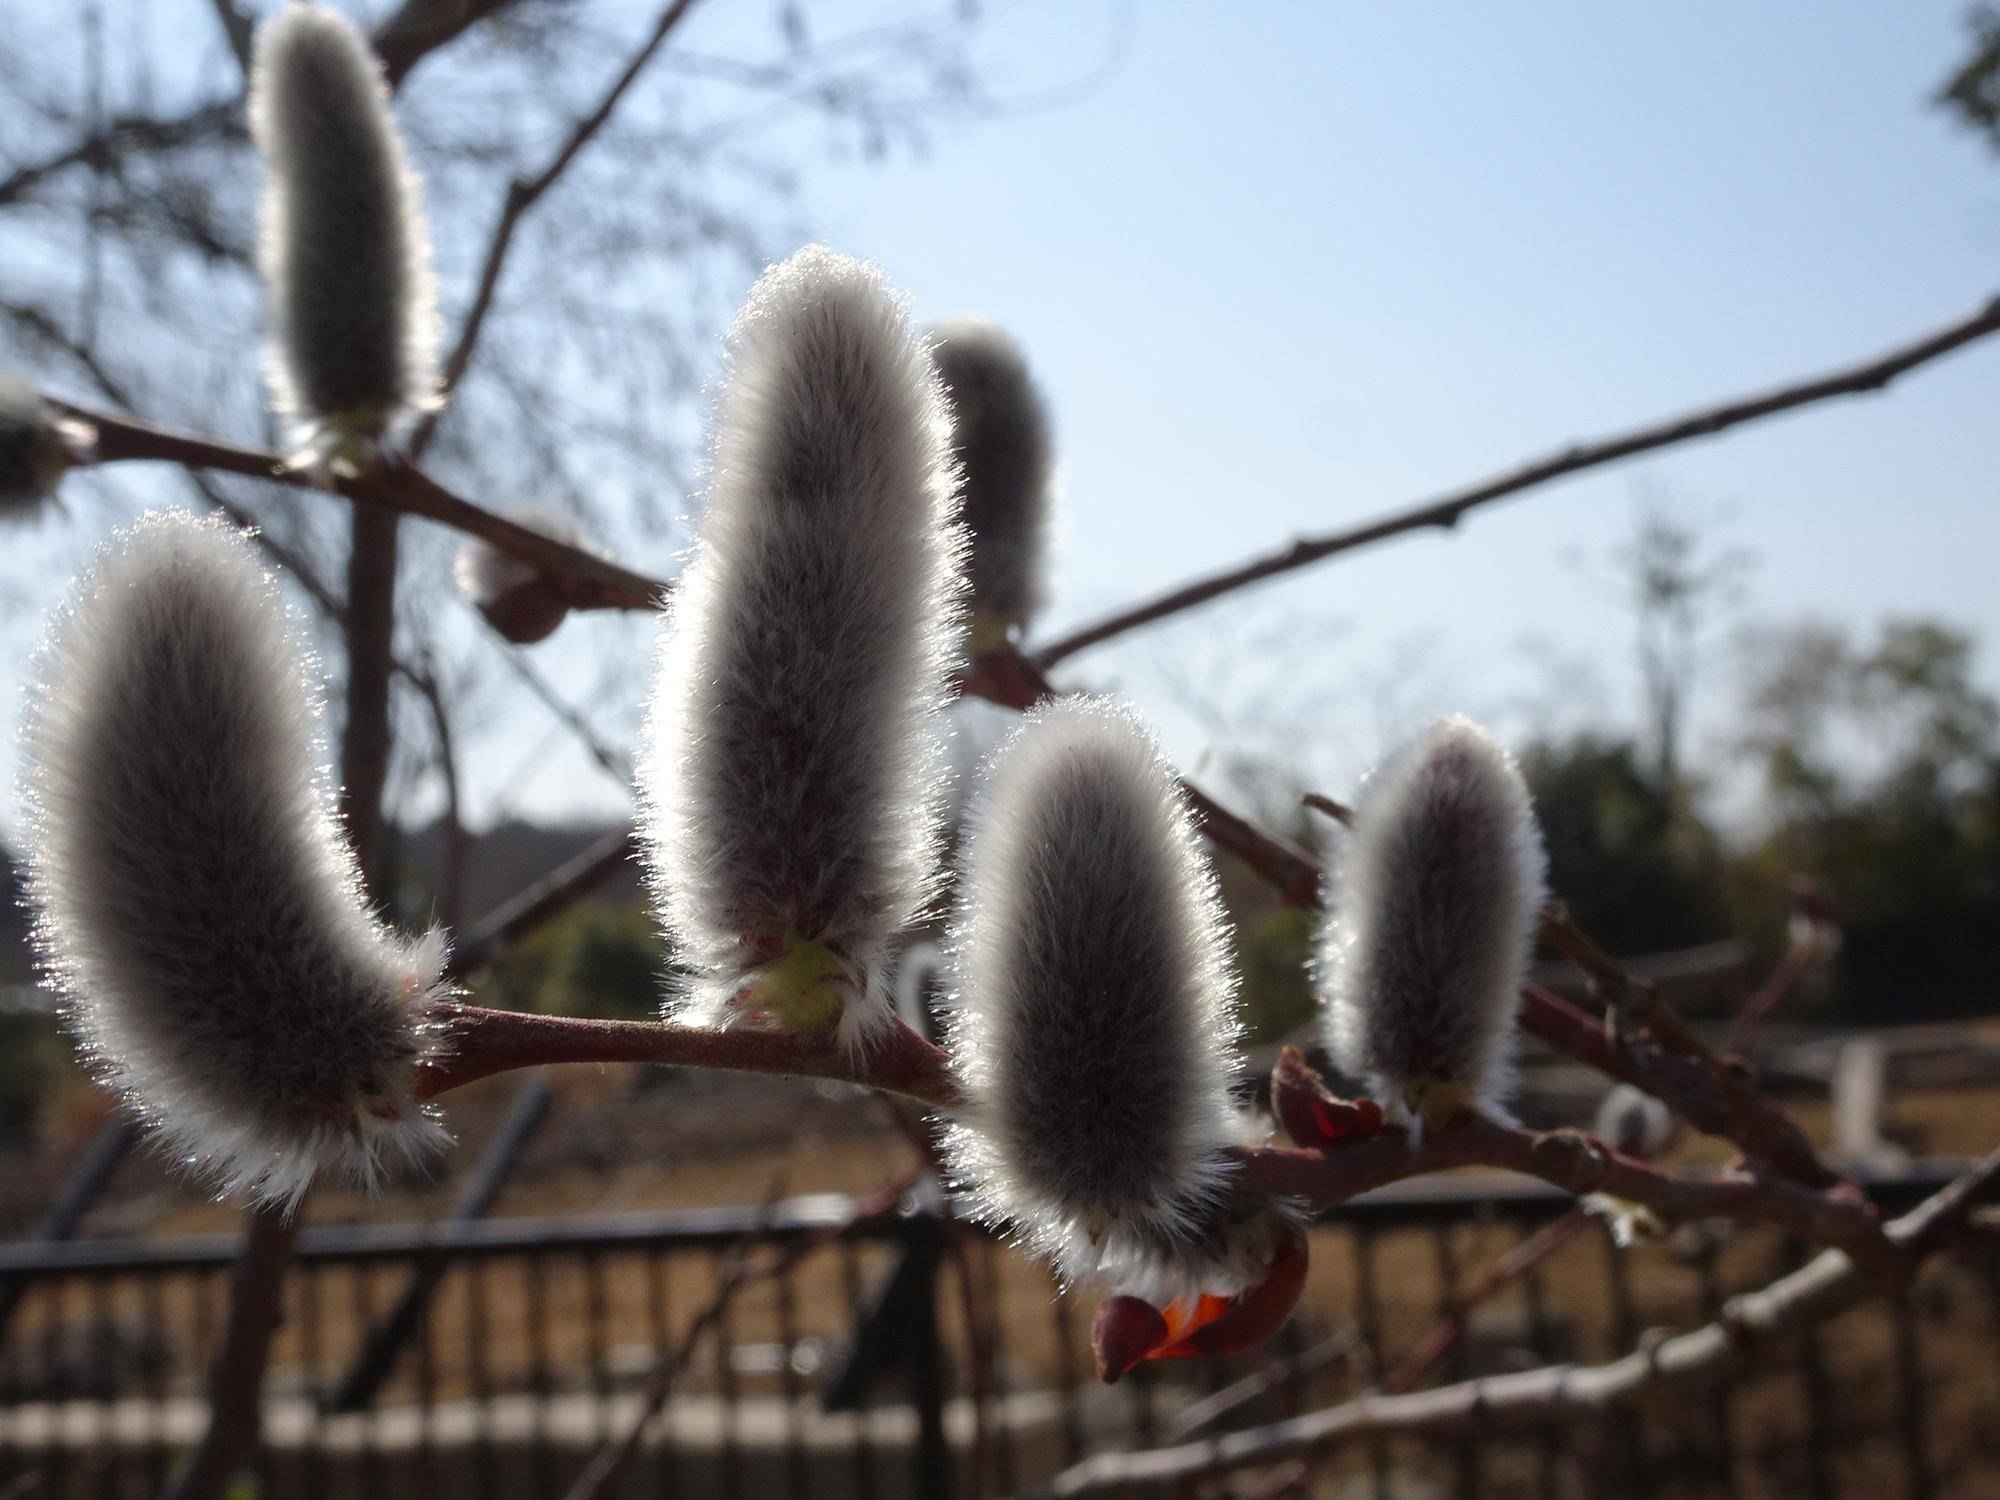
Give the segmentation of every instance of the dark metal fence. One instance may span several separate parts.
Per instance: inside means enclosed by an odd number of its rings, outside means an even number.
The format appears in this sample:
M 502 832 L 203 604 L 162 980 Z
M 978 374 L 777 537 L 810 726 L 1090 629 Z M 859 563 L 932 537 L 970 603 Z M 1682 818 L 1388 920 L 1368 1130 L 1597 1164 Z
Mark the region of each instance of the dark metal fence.
M 1481 1182 L 1440 1184 L 1352 1204 L 1314 1230 L 1312 1282 L 1293 1325 L 1256 1359 L 1151 1366 L 1115 1389 L 1093 1380 L 1085 1338 L 1089 1310 L 1004 1246 L 920 1209 L 856 1221 L 847 1198 L 795 1198 L 771 1210 L 312 1229 L 301 1237 L 266 1396 L 264 1495 L 491 1500 L 557 1495 L 605 1439 L 635 1419 L 641 1383 L 714 1297 L 722 1269 L 750 1238 L 797 1251 L 783 1273 L 745 1283 L 655 1422 L 624 1494 L 691 1497 L 1004 1495 L 1090 1452 L 1158 1443 L 1287 1415 L 1364 1390 L 1461 1313 L 1466 1327 L 1433 1377 L 1452 1380 L 1552 1360 L 1609 1358 L 1658 1330 L 1706 1321 L 1729 1295 L 1782 1274 L 1803 1252 L 1770 1233 L 1685 1233 L 1664 1245 L 1617 1253 L 1593 1226 L 1503 1293 L 1468 1310 L 1464 1299 L 1485 1269 L 1567 1208 L 1560 1194 Z M 1447 1446 L 1387 1442 L 1327 1453 L 1276 1493 L 1363 1497 L 2000 1495 L 2000 1289 L 1993 1265 L 1939 1266 L 1906 1297 L 1844 1314 L 1734 1384 L 1583 1429 Z M 20 1301 L 0 1349 L 0 1496 L 148 1496 L 200 1426 L 202 1375 L 220 1329 L 234 1242 L 211 1240 L 0 1247 L 0 1280 Z M 1936 1185 L 1936 1172 L 1875 1185 L 1892 1211 Z M 422 1288 L 385 1358 L 383 1327 Z M 1254 1493 L 1217 1484 L 1201 1495 Z

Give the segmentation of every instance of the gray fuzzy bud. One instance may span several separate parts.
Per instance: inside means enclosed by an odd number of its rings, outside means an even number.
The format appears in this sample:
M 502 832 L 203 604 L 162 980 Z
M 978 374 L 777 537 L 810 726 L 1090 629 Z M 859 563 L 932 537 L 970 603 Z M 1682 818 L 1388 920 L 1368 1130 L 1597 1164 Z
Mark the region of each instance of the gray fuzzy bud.
M 1343 1070 L 1370 1080 L 1385 1100 L 1420 1124 L 1441 1122 L 1465 1107 L 1496 1109 L 1509 1081 L 1516 1015 L 1543 894 L 1544 855 L 1528 792 L 1513 761 L 1488 732 L 1462 717 L 1441 720 L 1404 756 L 1373 778 L 1363 793 L 1334 878 L 1319 966 L 1330 1050 Z
M 972 539 L 968 565 L 975 633 L 984 629 L 1000 637 L 1027 624 L 1044 602 L 1051 500 L 1052 447 L 1046 411 L 1018 347 L 1000 328 L 982 318 L 943 320 L 931 328 L 932 353 L 952 407 L 954 448 L 963 469 L 963 515 Z
M 1659 1099 L 1631 1085 L 1620 1083 L 1603 1095 L 1596 1112 L 1592 1132 L 1605 1144 L 1619 1152 L 1644 1158 L 1657 1156 L 1672 1139 L 1675 1119 L 1670 1108 Z
M 894 1017 L 882 965 L 890 941 L 935 893 L 941 758 L 934 732 L 959 642 L 962 532 L 955 523 L 943 393 L 898 299 L 870 265 L 810 246 L 762 276 L 730 334 L 706 503 L 691 555 L 667 603 L 639 774 L 650 883 L 676 958 L 693 976 L 672 1007 L 689 1024 L 719 1024 L 751 1012 L 805 1034 L 833 1028 L 847 1045 Z
M 1227 959 L 1227 930 L 1214 878 L 1173 774 L 1136 717 L 1104 701 L 1066 698 L 1034 711 L 994 758 L 966 854 L 953 943 L 955 981 L 948 1044 L 971 1106 L 947 1138 L 951 1161 L 984 1218 L 1007 1224 L 1069 1277 L 1101 1276 L 1141 1296 L 1178 1281 L 1210 1252 L 1214 1222 L 1227 1197 L 1226 1148 L 1246 1138 L 1228 1094 L 1238 1064 L 1234 977 Z M 1195 1273 L 1194 1284 L 1217 1291 L 1212 1275 Z
M 298 638 L 246 538 L 217 523 L 156 511 L 111 542 L 54 618 L 42 647 L 24 740 L 29 892 L 39 954 L 90 1059 L 159 1131 L 171 1150 L 223 1190 L 293 1204 L 322 1167 L 367 1185 L 385 1162 L 424 1158 L 444 1137 L 411 1093 L 424 1002 L 437 984 L 445 950 L 440 934 L 405 941 L 372 918 L 314 751 L 315 708 L 304 677 Z
M 316 4 L 290 4 L 258 32 L 250 92 L 250 127 L 266 164 L 259 260 L 273 322 L 267 373 L 276 405 L 309 455 L 336 454 L 375 440 L 398 415 L 431 402 L 435 391 L 437 330 L 428 239 L 416 181 L 407 168 L 378 61 L 365 36 L 339 14 Z
M 475 536 L 463 542 L 454 560 L 454 580 L 463 595 L 504 638 L 517 644 L 531 644 L 550 636 L 566 617 L 569 608 L 563 593 L 531 565 Z M 514 514 L 512 520 L 553 540 L 576 546 L 580 532 L 570 517 L 551 510 L 531 509 Z
M 27 519 L 36 514 L 53 495 L 61 478 L 95 437 L 88 425 L 59 418 L 35 388 L 13 376 L 0 372 L 0 521 Z

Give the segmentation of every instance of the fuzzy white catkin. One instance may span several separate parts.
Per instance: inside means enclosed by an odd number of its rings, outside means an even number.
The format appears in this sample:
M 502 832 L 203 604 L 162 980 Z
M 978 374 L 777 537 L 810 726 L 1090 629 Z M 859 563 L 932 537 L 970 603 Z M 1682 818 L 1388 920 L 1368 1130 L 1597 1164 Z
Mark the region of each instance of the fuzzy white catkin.
M 1134 715 L 1102 700 L 1066 699 L 1035 710 L 995 756 L 965 856 L 952 945 L 955 987 L 949 1013 L 948 1048 L 971 1105 L 946 1139 L 952 1165 L 984 1219 L 1007 1225 L 1069 1278 L 1099 1277 L 1138 1295 L 1177 1295 L 1209 1252 L 1211 1220 L 1227 1194 L 1226 1148 L 1246 1138 L 1228 1094 L 1238 1063 L 1234 980 L 1217 886 L 1173 774 Z M 1221 1290 L 1204 1268 L 1191 1279 L 1205 1290 Z
M 421 1006 L 437 985 L 446 947 L 439 933 L 406 941 L 372 918 L 315 752 L 315 713 L 297 635 L 244 535 L 178 512 L 154 512 L 112 540 L 54 617 L 41 648 L 23 743 L 29 894 L 39 955 L 92 1064 L 158 1129 L 167 1147 L 222 1191 L 292 1205 L 322 1168 L 367 1186 L 386 1164 L 422 1160 L 445 1138 L 430 1113 L 409 1096 L 422 1048 Z
M 669 1006 L 687 1024 L 720 1025 L 756 1009 L 801 1032 L 833 1025 L 848 1046 L 894 1017 L 883 969 L 888 944 L 935 893 L 941 762 L 935 728 L 960 640 L 962 530 L 956 524 L 943 397 L 931 362 L 911 331 L 902 303 L 872 266 L 811 246 L 763 275 L 729 334 L 706 499 L 689 559 L 666 606 L 639 772 L 649 883 L 677 961 L 689 975 Z
M 432 401 L 436 384 L 437 327 L 428 237 L 415 178 L 408 169 L 377 58 L 364 35 L 340 14 L 319 5 L 297 3 L 283 7 L 258 32 L 250 90 L 250 126 L 266 167 L 259 258 L 272 324 L 267 373 L 276 406 L 309 456 L 378 437 L 397 416 Z
M 1498 1110 L 1510 1079 L 1517 1010 L 1544 888 L 1544 854 L 1528 791 L 1513 760 L 1487 731 L 1461 716 L 1440 720 L 1401 758 L 1374 776 L 1363 791 L 1333 879 L 1317 974 L 1326 1003 L 1328 1047 L 1343 1070 L 1369 1080 L 1384 1100 L 1419 1127 L 1467 1107 Z
M 1052 448 L 1047 413 L 1019 348 L 999 327 L 984 319 L 967 317 L 943 321 L 931 326 L 932 352 L 952 407 L 954 449 L 964 470 L 963 515 L 972 540 L 968 568 L 976 630 L 986 624 L 1002 631 L 1024 627 L 1044 602 L 1051 501 Z
M 88 443 L 93 435 L 86 425 L 57 419 L 37 389 L 16 377 L 0 371 L 0 520 L 19 520 L 34 516 L 51 496 L 65 471 L 77 460 L 77 448 Z

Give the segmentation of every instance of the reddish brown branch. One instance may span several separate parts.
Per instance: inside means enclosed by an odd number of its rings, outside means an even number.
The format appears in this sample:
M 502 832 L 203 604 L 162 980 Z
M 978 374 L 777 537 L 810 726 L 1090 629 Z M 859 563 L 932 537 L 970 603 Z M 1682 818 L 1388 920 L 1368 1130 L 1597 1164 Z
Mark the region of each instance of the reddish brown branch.
M 233 473 L 325 494 L 331 493 L 391 512 L 422 517 L 483 540 L 555 581 L 570 609 L 653 609 L 668 587 L 664 581 L 635 572 L 585 550 L 563 543 L 471 503 L 444 487 L 413 464 L 390 455 L 364 475 L 334 477 L 329 487 L 275 454 L 168 429 L 125 416 L 51 398 L 56 405 L 92 424 L 98 432 L 93 462 L 162 461 L 194 469 Z
M 1449 529 L 1473 509 L 1595 467 L 1690 440 L 1714 435 L 1738 425 L 1831 398 L 1878 391 L 1900 376 L 2000 330 L 2000 297 L 1966 318 L 1865 363 L 1784 388 L 1741 398 L 1591 443 L 1567 447 L 1487 480 L 1342 531 L 1296 541 L 1284 549 L 1194 581 L 1061 637 L 1035 654 L 1044 668 L 1125 633 L 1332 556 L 1411 531 L 1435 527 Z
M 1815 1243 L 1840 1245 L 1877 1260 L 1884 1246 L 1874 1208 L 1846 1186 L 1816 1190 L 1779 1178 L 1741 1172 L 1698 1176 L 1665 1170 L 1617 1153 L 1591 1137 L 1574 1130 L 1535 1132 L 1470 1115 L 1426 1132 L 1419 1143 L 1399 1128 L 1321 1149 L 1271 1147 L 1237 1152 L 1237 1182 L 1253 1192 L 1299 1199 L 1322 1210 L 1377 1188 L 1419 1175 L 1471 1167 L 1499 1168 L 1532 1176 L 1578 1195 L 1604 1194 L 1642 1206 L 1667 1223 L 1723 1219 L 1770 1224 Z
M 437 1034 L 436 1052 L 420 1069 L 415 1094 L 428 1099 L 494 1074 L 541 1064 L 638 1062 L 844 1081 L 903 1095 L 943 1110 L 959 1106 L 963 1097 L 948 1069 L 946 1054 L 898 1022 L 853 1054 L 783 1033 L 744 1027 L 715 1031 L 640 1022 L 539 1015 L 444 1002 L 433 1005 L 428 1016 Z
M 1728 1045 L 1731 1053 L 1745 1054 L 1762 1026 L 1811 970 L 1838 944 L 1838 933 L 1829 903 L 1811 882 L 1798 878 L 1794 883 L 1794 921 L 1799 929 L 1764 984 L 1745 1002 L 1730 1033 Z
M 1353 808 L 1316 792 L 1305 792 L 1301 798 L 1301 804 L 1311 810 L 1318 812 L 1343 826 L 1351 827 L 1354 819 Z
M 1646 1207 L 1666 1223 L 1712 1217 L 1768 1222 L 1814 1242 L 1841 1244 L 1868 1253 L 1880 1244 L 1873 1210 L 1845 1185 L 1821 1191 L 1746 1173 L 1700 1177 L 1665 1172 L 1624 1156 L 1575 1131 L 1536 1133 L 1469 1116 L 1414 1141 L 1399 1129 L 1314 1150 L 1274 1147 L 1238 1152 L 1238 1181 L 1251 1191 L 1301 1200 L 1320 1210 L 1395 1181 L 1433 1172 L 1479 1166 L 1519 1171 L 1580 1194 L 1605 1193 Z M 859 1055 L 782 1033 L 744 1028 L 715 1031 L 632 1022 L 545 1016 L 444 1003 L 431 1008 L 440 1037 L 436 1059 L 426 1064 L 415 1092 L 426 1099 L 502 1071 L 550 1063 L 633 1061 L 840 1080 L 899 1094 L 947 1111 L 965 1102 L 943 1052 L 899 1023 Z
M 1540 940 L 1569 960 L 1584 976 L 1593 994 L 1608 1008 L 1614 1025 L 1603 1040 L 1614 1056 L 1579 1057 L 1607 1074 L 1653 1092 L 1705 1133 L 1723 1136 L 1782 1174 L 1815 1188 L 1841 1183 L 1841 1176 L 1826 1166 L 1791 1116 L 1759 1094 L 1753 1069 L 1740 1057 L 1719 1055 L 1698 1036 L 1648 981 L 1622 968 L 1577 927 L 1560 901 L 1545 905 L 1540 922 Z M 1523 1015 L 1524 1028 L 1536 1031 L 1531 1021 L 1548 1024 L 1567 1041 L 1576 1038 L 1576 1028 L 1566 1023 L 1581 1015 L 1551 1016 L 1550 997 L 1532 987 Z

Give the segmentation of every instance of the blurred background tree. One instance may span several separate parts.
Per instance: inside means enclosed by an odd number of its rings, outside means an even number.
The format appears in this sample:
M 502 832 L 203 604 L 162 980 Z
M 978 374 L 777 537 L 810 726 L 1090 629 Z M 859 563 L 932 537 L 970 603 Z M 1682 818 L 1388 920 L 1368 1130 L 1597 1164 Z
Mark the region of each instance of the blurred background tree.
M 989 91 L 976 59 L 985 19 L 975 4 L 713 6 L 669 0 L 406 0 L 355 8 L 381 54 L 433 227 L 451 404 L 411 441 L 455 488 L 498 506 L 564 514 L 594 543 L 663 558 L 672 552 L 694 471 L 707 350 L 751 275 L 798 244 L 815 160 L 880 160 L 919 149 L 932 130 L 1034 102 Z M 273 7 L 232 0 L 169 0 L 147 5 L 12 5 L 0 44 L 0 110 L 9 122 L 0 157 L 0 359 L 61 391 L 164 421 L 270 446 L 258 351 L 265 322 L 253 262 L 259 166 L 247 136 L 243 95 L 253 27 Z M 539 712 L 554 734 L 581 737 L 614 776 L 647 659 L 645 620 L 596 617 L 570 626 L 598 675 L 561 684 L 468 616 L 449 587 L 450 537 L 377 515 L 280 501 L 256 481 L 179 473 L 140 481 L 99 475 L 74 489 L 90 536 L 171 493 L 255 523 L 317 614 L 331 671 L 341 780 L 366 865 L 378 800 L 386 837 L 430 809 L 459 822 L 462 776 L 498 727 Z M 419 894 L 418 906 L 457 907 L 450 860 L 444 889 Z M 515 775 L 532 776 L 546 740 Z
M 1976 4 L 1967 12 L 1966 25 L 1972 48 L 1964 62 L 1947 79 L 1936 98 L 1938 103 L 1967 127 L 1985 137 L 1994 150 L 2000 151 L 2000 9 L 1990 4 Z

